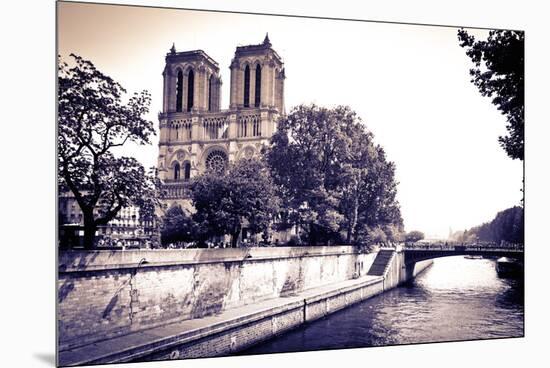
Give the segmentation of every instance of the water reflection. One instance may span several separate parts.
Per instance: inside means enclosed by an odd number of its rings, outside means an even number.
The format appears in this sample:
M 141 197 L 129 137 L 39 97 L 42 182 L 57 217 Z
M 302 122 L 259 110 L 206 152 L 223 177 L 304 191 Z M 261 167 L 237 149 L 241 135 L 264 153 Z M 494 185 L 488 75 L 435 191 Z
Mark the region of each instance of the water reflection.
M 523 336 L 524 293 L 522 280 L 501 279 L 497 277 L 493 260 L 483 259 L 466 259 L 462 257 L 449 257 L 436 260 L 433 266 L 408 285 L 395 289 L 356 305 L 245 351 L 243 354 L 269 353 L 400 344 Z

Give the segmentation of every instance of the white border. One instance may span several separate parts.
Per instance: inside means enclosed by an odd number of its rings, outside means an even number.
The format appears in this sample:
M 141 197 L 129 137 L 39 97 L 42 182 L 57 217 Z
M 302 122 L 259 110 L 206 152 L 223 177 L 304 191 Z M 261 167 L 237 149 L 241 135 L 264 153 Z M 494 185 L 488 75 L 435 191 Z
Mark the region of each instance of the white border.
M 544 362 L 545 328 L 549 326 L 547 304 L 543 302 L 548 287 L 544 278 L 549 259 L 546 227 L 547 191 L 549 187 L 546 143 L 549 122 L 547 105 L 548 67 L 548 31 L 542 2 L 495 0 L 487 1 L 465 0 L 449 2 L 435 1 L 386 1 L 373 4 L 352 0 L 299 2 L 291 0 L 261 2 L 249 0 L 217 1 L 199 0 L 145 1 L 131 0 L 118 3 L 209 9 L 348 18 L 434 24 L 513 28 L 526 30 L 526 118 L 527 122 L 526 153 L 526 239 L 527 245 L 526 338 L 518 339 L 345 350 L 328 352 L 301 353 L 120 365 L 126 367 L 275 367 L 314 366 L 318 367 L 383 365 L 388 366 L 403 364 L 413 367 L 447 367 L 482 366 L 515 367 L 539 361 Z M 54 103 L 55 61 L 55 5 L 53 1 L 12 1 L 3 5 L 1 26 L 2 36 L 2 141 L 0 145 L 2 161 L 2 205 L 2 227 L 3 247 L 0 267 L 2 278 L 1 315 L 2 321 L 2 367 L 51 367 L 54 350 L 54 281 L 55 161 Z

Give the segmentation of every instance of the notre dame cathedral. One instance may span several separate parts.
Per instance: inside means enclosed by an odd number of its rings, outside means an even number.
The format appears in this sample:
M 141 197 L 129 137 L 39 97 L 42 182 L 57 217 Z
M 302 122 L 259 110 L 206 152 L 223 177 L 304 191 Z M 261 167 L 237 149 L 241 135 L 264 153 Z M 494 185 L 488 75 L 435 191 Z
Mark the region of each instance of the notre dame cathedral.
M 276 123 L 279 116 L 284 113 L 284 85 L 285 73 L 282 59 L 272 47 L 267 34 L 262 44 L 237 47 L 231 65 L 230 103 L 228 110 L 221 110 L 221 80 L 218 63 L 201 50 L 177 52 L 174 46 L 166 56 L 166 63 L 163 73 L 164 82 L 163 103 L 163 110 L 159 115 L 160 135 L 158 164 L 159 174 L 167 202 L 188 205 L 190 179 L 210 168 L 216 170 L 223 170 L 229 161 L 259 154 L 262 145 L 266 144 L 277 128 Z

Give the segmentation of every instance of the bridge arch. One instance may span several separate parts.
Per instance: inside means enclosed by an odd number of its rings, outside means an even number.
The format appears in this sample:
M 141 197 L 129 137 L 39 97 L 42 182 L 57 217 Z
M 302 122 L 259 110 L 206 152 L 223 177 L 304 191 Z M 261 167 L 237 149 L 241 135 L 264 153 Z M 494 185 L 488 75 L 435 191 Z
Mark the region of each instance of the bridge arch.
M 403 249 L 404 255 L 404 260 L 406 265 L 413 264 L 417 262 L 444 257 L 459 256 L 464 256 L 469 255 L 473 256 L 494 257 L 505 257 L 523 260 L 523 249 L 511 248 L 476 247 L 457 246 L 445 249 L 429 249 L 407 248 Z

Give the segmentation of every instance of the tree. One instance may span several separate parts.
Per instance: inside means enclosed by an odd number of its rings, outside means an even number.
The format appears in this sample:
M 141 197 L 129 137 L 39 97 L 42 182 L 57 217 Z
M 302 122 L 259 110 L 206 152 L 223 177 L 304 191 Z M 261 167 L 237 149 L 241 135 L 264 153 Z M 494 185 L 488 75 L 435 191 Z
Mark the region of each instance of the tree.
M 498 213 L 493 220 L 465 231 L 464 232 L 463 240 L 468 240 L 477 239 L 484 241 L 499 243 L 502 241 L 513 243 L 524 244 L 524 211 L 522 207 L 516 206 L 507 209 Z
M 344 175 L 342 164 L 349 149 L 350 140 L 343 131 L 343 125 L 354 121 L 349 110 L 339 109 L 335 111 L 313 105 L 309 106 L 297 106 L 289 115 L 279 121 L 278 130 L 271 139 L 271 146 L 267 154 L 268 162 L 284 203 L 284 207 L 288 212 L 290 225 L 298 224 L 308 236 L 310 245 L 314 245 L 319 241 L 326 241 L 335 236 L 344 219 L 338 208 L 340 200 L 337 192 L 340 188 L 339 178 Z
M 199 232 L 204 236 L 221 236 L 227 234 L 231 235 L 231 246 L 235 247 L 244 222 L 246 220 L 248 229 L 254 234 L 266 231 L 279 209 L 279 202 L 268 170 L 264 163 L 257 158 L 243 159 L 231 164 L 226 172 L 218 172 L 214 170 L 209 170 L 196 178 L 192 184 L 192 199 L 196 212 L 193 216 L 199 227 Z
M 197 225 L 193 220 L 190 214 L 186 213 L 180 205 L 173 205 L 167 210 L 165 216 L 164 214 L 161 230 L 161 241 L 163 245 L 167 245 L 171 243 L 184 242 L 189 242 L 195 239 L 198 230 Z
M 273 136 L 266 157 L 285 209 L 284 219 L 288 226 L 299 225 L 307 236 L 310 245 L 315 245 L 320 242 L 326 244 L 343 241 L 350 243 L 358 240 L 358 226 L 364 232 L 366 228 L 373 230 L 377 225 L 402 224 L 399 206 L 395 198 L 396 188 L 393 164 L 386 161 L 383 149 L 372 142 L 372 133 L 368 132 L 359 118 L 349 107 L 341 106 L 329 109 L 313 105 L 308 106 L 302 105 L 295 108 L 278 122 L 278 130 Z
M 405 235 L 405 241 L 412 242 L 416 242 L 425 238 L 425 236 L 423 232 L 414 230 L 409 232 Z
M 470 69 L 471 81 L 479 90 L 482 96 L 492 97 L 492 103 L 506 116 L 508 136 L 499 137 L 500 144 L 511 158 L 523 160 L 524 156 L 524 32 L 505 30 L 491 30 L 487 39 L 476 41 L 474 37 L 461 28 L 458 32 L 460 46 L 466 49 L 466 52 L 476 67 Z
M 491 241 L 499 243 L 503 241 L 514 243 L 523 243 L 524 235 L 524 225 L 523 223 L 524 219 L 523 208 L 516 206 L 505 210 L 498 213 L 492 221 L 473 229 L 480 239 L 486 241 Z
M 150 97 L 147 91 L 135 94 L 125 103 L 121 102 L 126 90 L 118 83 L 98 70 L 91 62 L 71 53 L 74 62 L 72 66 L 60 60 L 58 70 L 58 178 L 60 190 L 71 190 L 83 214 L 84 230 L 84 245 L 87 249 L 94 247 L 94 236 L 99 225 L 105 225 L 114 218 L 122 208 L 131 205 L 140 206 L 140 217 L 150 217 L 156 200 L 158 182 L 154 170 L 147 172 L 138 161 L 130 157 L 114 157 L 113 148 L 122 146 L 127 142 L 133 142 L 142 145 L 151 143 L 150 137 L 155 134 L 153 123 L 142 117 L 149 112 Z
M 382 227 L 378 226 L 370 227 L 365 224 L 360 224 L 357 231 L 357 236 L 359 240 L 359 244 L 365 244 L 371 246 L 375 244 L 383 243 L 387 241 L 388 239 Z
M 359 191 L 360 195 L 359 200 L 359 221 L 372 228 L 381 226 L 389 240 L 393 241 L 397 241 L 403 231 L 403 221 L 401 215 L 399 203 L 396 198 L 397 194 L 397 183 L 395 180 L 395 165 L 391 162 L 387 161 L 384 150 L 379 146 L 373 146 L 370 153 L 370 157 L 368 162 L 369 168 L 368 172 L 361 184 Z

